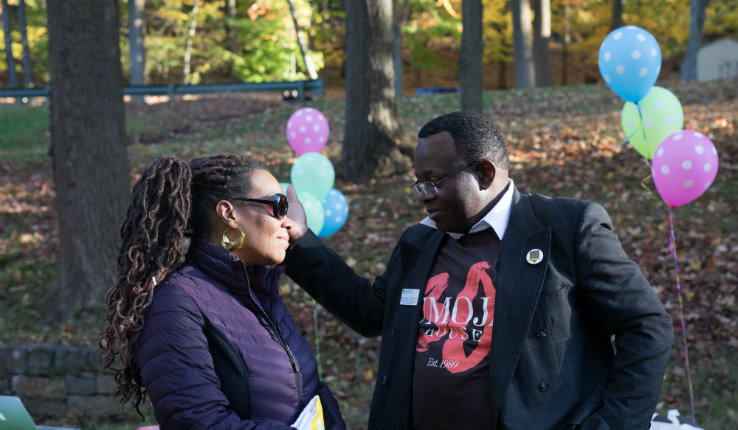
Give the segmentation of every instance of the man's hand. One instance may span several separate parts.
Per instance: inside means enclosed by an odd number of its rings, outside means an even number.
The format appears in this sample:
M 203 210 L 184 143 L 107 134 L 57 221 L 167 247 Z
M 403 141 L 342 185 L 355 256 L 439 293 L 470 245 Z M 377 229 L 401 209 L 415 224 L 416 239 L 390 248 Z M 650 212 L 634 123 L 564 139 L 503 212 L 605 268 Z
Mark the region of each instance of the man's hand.
M 288 218 L 293 222 L 291 227 L 288 231 L 291 245 L 295 243 L 306 233 L 308 229 L 305 211 L 297 196 L 293 185 L 290 183 L 286 191 L 289 203 Z

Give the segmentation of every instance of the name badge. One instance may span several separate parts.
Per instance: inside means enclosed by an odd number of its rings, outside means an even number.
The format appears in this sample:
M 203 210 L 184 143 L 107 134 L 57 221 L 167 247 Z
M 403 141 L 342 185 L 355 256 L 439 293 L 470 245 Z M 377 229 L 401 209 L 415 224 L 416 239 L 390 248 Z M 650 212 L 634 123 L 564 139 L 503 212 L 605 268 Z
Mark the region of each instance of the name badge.
M 400 302 L 400 305 L 406 305 L 413 306 L 417 305 L 420 291 L 419 289 L 403 289 Z

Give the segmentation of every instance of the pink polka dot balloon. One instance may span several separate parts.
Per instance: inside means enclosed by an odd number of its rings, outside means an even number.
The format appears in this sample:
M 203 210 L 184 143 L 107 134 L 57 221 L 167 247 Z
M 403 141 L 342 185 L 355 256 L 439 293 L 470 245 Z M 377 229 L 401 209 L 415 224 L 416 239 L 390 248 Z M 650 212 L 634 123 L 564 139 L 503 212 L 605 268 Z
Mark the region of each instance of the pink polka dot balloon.
M 666 137 L 656 149 L 652 162 L 652 174 L 656 188 L 664 201 L 672 207 L 682 206 L 694 200 L 705 192 L 712 184 L 716 176 L 718 168 L 718 155 L 714 144 L 705 136 L 698 132 L 687 130 L 681 130 Z
M 319 152 L 327 142 L 329 131 L 329 126 L 326 118 L 319 110 L 309 107 L 296 110 L 290 117 L 287 123 L 286 129 L 286 133 L 289 144 L 294 150 L 298 156 L 308 152 Z

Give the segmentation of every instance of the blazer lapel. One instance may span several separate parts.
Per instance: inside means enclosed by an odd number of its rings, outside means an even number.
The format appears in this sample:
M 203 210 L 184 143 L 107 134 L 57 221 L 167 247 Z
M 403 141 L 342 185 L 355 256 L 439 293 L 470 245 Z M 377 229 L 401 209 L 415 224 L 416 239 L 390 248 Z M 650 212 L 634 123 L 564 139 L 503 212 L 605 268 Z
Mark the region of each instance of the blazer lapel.
M 397 398 L 405 399 L 400 403 L 387 406 L 406 410 L 399 416 L 406 417 L 409 421 L 393 422 L 391 426 L 399 428 L 410 428 L 412 385 L 414 359 L 420 321 L 422 317 L 423 299 L 426 283 L 445 233 L 434 229 L 430 234 L 427 241 L 416 243 L 420 256 L 412 263 L 412 267 L 407 277 L 400 285 L 400 290 L 387 297 L 394 302 L 387 305 L 385 310 L 393 312 L 393 318 L 397 323 L 398 330 L 384 330 L 383 337 L 388 339 L 387 335 L 394 338 L 393 343 L 398 354 L 393 355 L 394 365 L 407 364 L 406 371 L 396 373 L 397 377 L 402 379 L 395 387 Z M 410 297 L 417 293 L 417 303 L 403 304 L 403 289 Z M 383 339 L 383 349 L 385 348 Z
M 422 317 L 423 299 L 427 280 L 438 251 L 445 236 L 445 233 L 439 230 L 434 230 L 427 242 L 422 243 L 420 254 L 406 280 L 402 285 L 402 289 L 411 290 L 418 289 L 418 299 L 414 306 L 401 305 L 397 307 L 389 306 L 402 312 L 402 322 L 403 326 L 400 333 L 412 333 L 412 342 L 407 342 L 408 352 L 414 355 L 418 331 L 418 325 Z M 402 291 L 400 291 L 400 300 L 402 295 Z
M 491 350 L 490 373 L 492 412 L 496 423 L 506 392 L 513 376 L 532 317 L 536 308 L 546 271 L 550 249 L 551 231 L 540 224 L 537 220 L 529 197 L 521 194 L 515 188 L 509 224 L 503 239 L 503 247 L 500 257 L 496 288 L 494 323 Z M 543 260 L 534 265 L 526 260 L 530 250 L 540 249 L 543 254 Z

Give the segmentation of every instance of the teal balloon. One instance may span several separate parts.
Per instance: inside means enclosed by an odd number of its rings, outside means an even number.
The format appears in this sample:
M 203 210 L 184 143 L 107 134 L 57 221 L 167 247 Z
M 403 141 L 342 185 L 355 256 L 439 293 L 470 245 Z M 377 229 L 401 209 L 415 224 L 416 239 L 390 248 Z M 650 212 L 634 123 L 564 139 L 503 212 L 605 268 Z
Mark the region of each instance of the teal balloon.
M 344 195 L 337 189 L 331 189 L 322 202 L 324 213 L 324 223 L 322 229 L 318 235 L 320 238 L 326 237 L 334 233 L 340 229 L 347 219 L 349 210 L 348 206 L 348 202 Z
M 683 109 L 677 97 L 667 89 L 655 85 L 637 105 L 627 101 L 622 109 L 621 124 L 628 141 L 639 154 L 649 160 L 653 159 L 654 153 L 663 140 L 673 133 L 682 130 L 683 122 Z
M 302 205 L 305 212 L 308 228 L 313 231 L 317 235 L 321 230 L 324 223 L 324 211 L 321 202 L 311 194 L 302 192 L 298 192 L 297 195 L 299 200 Z
M 328 158 L 321 154 L 316 152 L 309 152 L 302 155 L 296 160 L 291 169 L 291 182 L 294 186 L 297 193 L 308 193 L 315 197 L 319 202 L 323 200 L 333 186 L 335 178 L 335 172 L 332 164 Z
M 287 189 L 290 184 L 291 183 L 285 182 L 281 182 L 278 184 L 280 184 L 282 191 L 283 194 L 285 194 L 287 193 Z

